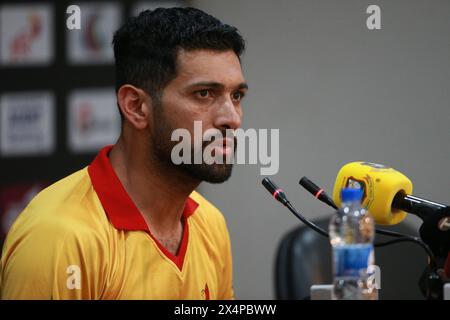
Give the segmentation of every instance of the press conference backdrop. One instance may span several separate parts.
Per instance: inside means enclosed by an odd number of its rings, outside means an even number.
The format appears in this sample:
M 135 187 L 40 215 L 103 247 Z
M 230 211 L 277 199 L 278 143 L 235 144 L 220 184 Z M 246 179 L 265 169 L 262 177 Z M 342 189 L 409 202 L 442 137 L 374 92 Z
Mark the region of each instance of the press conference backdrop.
M 279 171 L 273 179 L 285 188 L 290 198 L 311 219 L 328 216 L 331 211 L 298 187 L 298 179 L 306 174 L 331 191 L 337 173 L 341 166 L 350 161 L 365 160 L 386 164 L 404 173 L 413 181 L 415 194 L 445 203 L 450 203 L 450 174 L 448 169 L 450 153 L 450 37 L 450 2 L 437 0 L 371 1 L 362 0 L 258 1 L 254 0 L 236 1 L 95 1 L 73 2 L 55 1 L 7 1 L 0 8 L 0 108 L 0 208 L 2 233 L 6 232 L 18 212 L 42 187 L 88 164 L 101 145 L 114 142 L 120 130 L 113 93 L 114 73 L 110 43 L 112 32 L 124 19 L 145 7 L 183 5 L 198 7 L 239 28 L 247 42 L 247 51 L 243 59 L 244 73 L 251 89 L 244 104 L 244 128 L 279 129 Z M 221 185 L 202 184 L 198 189 L 226 215 L 232 241 L 234 258 L 234 284 L 237 297 L 247 299 L 269 299 L 274 297 L 273 272 L 276 248 L 281 237 L 300 223 L 271 198 L 261 186 L 260 165 L 236 165 L 231 180 Z M 86 18 L 81 32 L 67 30 L 65 9 L 71 4 L 79 4 Z M 381 8 L 381 30 L 368 30 L 366 8 L 374 3 Z M 418 227 L 420 220 L 409 215 L 405 223 Z M 415 264 L 425 261 L 410 261 Z

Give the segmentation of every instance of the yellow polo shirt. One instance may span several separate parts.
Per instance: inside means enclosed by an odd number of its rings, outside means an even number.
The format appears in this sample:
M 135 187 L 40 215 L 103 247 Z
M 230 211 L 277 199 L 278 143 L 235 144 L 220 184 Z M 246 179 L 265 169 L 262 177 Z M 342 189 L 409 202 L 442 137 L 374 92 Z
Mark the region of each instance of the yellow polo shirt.
M 0 299 L 230 299 L 234 298 L 232 283 L 232 262 L 230 241 L 225 221 L 220 211 L 195 191 L 188 198 L 183 212 L 184 228 L 180 249 L 176 257 L 167 251 L 151 233 L 141 214 L 126 192 L 115 173 L 109 161 L 108 154 L 112 146 L 104 147 L 89 166 L 57 182 L 39 193 L 19 216 L 8 233 L 2 252 L 0 264 Z

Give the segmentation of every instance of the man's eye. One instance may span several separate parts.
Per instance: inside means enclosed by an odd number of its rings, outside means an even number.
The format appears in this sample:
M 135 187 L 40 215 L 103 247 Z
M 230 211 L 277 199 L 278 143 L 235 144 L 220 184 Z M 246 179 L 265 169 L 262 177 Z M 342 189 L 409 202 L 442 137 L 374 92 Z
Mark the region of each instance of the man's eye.
M 236 101 L 240 101 L 244 96 L 244 93 L 240 91 L 237 91 L 232 94 L 232 99 Z
M 200 90 L 196 92 L 196 95 L 201 98 L 207 98 L 211 95 L 210 94 L 209 90 L 205 89 L 201 90 Z

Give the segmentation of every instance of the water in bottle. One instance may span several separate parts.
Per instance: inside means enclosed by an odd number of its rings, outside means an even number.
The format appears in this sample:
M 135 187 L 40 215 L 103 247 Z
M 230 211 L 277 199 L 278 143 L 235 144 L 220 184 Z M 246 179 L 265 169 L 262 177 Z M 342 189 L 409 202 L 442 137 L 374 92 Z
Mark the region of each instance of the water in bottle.
M 343 188 L 341 194 L 342 206 L 333 216 L 330 222 L 329 229 L 330 241 L 332 246 L 333 258 L 333 271 L 334 275 L 333 292 L 333 299 L 342 300 L 354 299 L 357 300 L 372 300 L 377 299 L 377 290 L 369 266 L 374 265 L 374 252 L 373 248 L 374 232 L 374 222 L 368 211 L 361 206 L 361 202 L 363 194 L 362 189 Z

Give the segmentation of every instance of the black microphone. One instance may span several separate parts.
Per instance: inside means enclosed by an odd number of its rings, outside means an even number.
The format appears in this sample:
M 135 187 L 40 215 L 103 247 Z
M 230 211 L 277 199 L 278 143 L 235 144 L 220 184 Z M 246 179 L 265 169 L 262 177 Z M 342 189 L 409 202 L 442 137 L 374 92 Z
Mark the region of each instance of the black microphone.
M 357 184 L 367 192 L 376 195 L 369 201 L 366 193 L 365 203 L 368 210 L 372 213 L 374 218 L 378 223 L 385 224 L 396 224 L 405 218 L 405 212 L 411 213 L 418 216 L 424 221 L 429 217 L 437 213 L 440 209 L 448 207 L 447 205 L 417 197 L 410 194 L 413 187 L 412 182 L 403 174 L 391 168 L 381 165 L 368 162 L 354 162 L 346 164 L 342 167 L 337 176 L 335 183 L 335 189 L 333 195 L 334 200 L 338 202 L 338 194 L 336 188 L 353 184 Z
M 263 185 L 276 200 L 280 202 L 285 206 L 299 219 L 305 224 L 320 234 L 328 238 L 329 237 L 328 232 L 318 226 L 305 218 L 297 209 L 295 209 L 288 199 L 284 191 L 268 178 L 267 177 L 262 180 Z
M 392 207 L 396 209 L 402 210 L 406 212 L 414 214 L 420 217 L 424 221 L 432 215 L 443 211 L 440 209 L 449 208 L 447 205 L 428 200 L 411 195 L 408 195 L 400 191 L 394 198 L 392 202 Z
M 280 202 L 284 205 L 286 206 L 289 202 L 284 191 L 280 188 L 268 178 L 264 178 L 262 181 L 263 186 L 269 191 L 276 200 Z
M 299 184 L 305 188 L 308 191 L 316 198 L 337 210 L 338 208 L 334 201 L 326 193 L 323 188 L 321 188 L 315 184 L 305 176 L 304 175 L 299 182 Z

